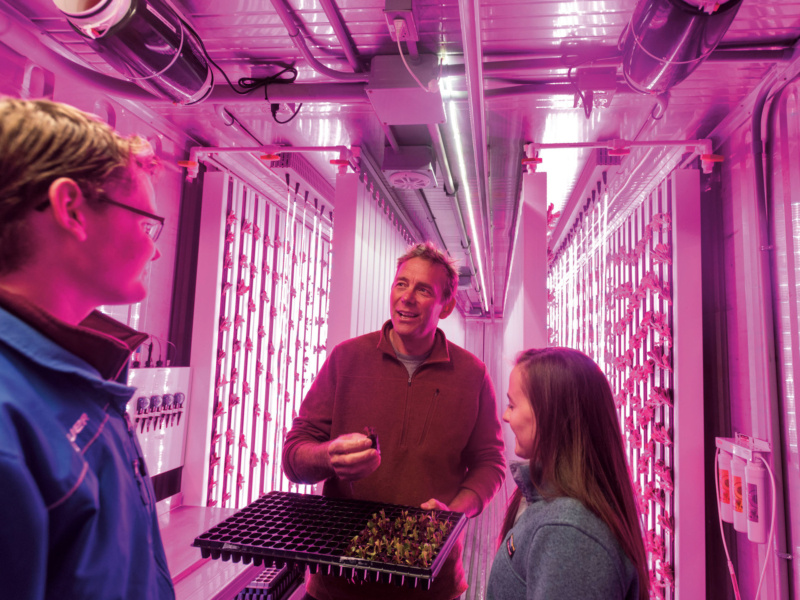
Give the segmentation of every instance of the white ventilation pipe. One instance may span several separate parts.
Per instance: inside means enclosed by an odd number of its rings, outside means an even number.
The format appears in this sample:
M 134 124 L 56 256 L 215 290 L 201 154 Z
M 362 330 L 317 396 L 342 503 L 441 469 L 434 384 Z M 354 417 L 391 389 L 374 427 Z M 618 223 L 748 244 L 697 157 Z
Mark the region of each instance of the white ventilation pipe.
M 66 16 L 69 23 L 93 50 L 119 73 L 155 95 L 179 104 L 192 104 L 204 100 L 211 92 L 213 85 L 213 74 L 206 59 L 202 43 L 184 19 L 162 0 L 53 0 L 56 7 Z

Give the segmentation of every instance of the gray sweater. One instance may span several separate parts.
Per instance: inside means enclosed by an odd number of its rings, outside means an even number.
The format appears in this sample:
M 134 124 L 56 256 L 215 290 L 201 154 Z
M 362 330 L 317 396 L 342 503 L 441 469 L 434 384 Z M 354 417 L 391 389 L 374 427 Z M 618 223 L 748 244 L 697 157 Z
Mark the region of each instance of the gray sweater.
M 557 599 L 638 600 L 638 573 L 605 523 L 573 498 L 561 497 L 549 501 L 543 500 L 530 482 L 529 467 L 526 463 L 511 464 L 512 475 L 523 492 L 528 505 L 502 543 L 495 557 L 489 579 L 487 599 L 492 600 L 552 600 Z

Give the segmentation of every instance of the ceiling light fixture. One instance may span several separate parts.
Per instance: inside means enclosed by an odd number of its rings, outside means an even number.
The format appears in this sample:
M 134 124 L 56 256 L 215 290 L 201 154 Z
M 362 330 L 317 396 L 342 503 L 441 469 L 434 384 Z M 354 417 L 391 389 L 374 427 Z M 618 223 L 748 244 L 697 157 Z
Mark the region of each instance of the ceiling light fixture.
M 447 101 L 451 127 L 452 127 L 456 150 L 458 166 L 462 184 L 459 188 L 459 194 L 464 192 L 469 222 L 472 235 L 472 244 L 476 250 L 472 253 L 476 260 L 480 282 L 480 289 L 484 312 L 488 311 L 489 305 L 486 292 L 486 288 L 480 243 L 481 237 L 478 232 L 467 175 L 466 163 L 461 142 L 461 133 L 458 122 L 458 114 L 456 103 L 453 99 L 451 93 L 449 78 L 445 77 L 440 81 Z

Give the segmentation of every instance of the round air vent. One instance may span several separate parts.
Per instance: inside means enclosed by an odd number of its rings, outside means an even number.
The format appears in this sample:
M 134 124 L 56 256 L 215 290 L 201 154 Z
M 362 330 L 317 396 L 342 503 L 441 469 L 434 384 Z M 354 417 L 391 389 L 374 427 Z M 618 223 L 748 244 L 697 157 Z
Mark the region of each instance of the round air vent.
M 432 186 L 432 179 L 430 175 L 424 172 L 412 171 L 397 171 L 388 175 L 388 181 L 394 188 L 409 190 L 422 189 Z

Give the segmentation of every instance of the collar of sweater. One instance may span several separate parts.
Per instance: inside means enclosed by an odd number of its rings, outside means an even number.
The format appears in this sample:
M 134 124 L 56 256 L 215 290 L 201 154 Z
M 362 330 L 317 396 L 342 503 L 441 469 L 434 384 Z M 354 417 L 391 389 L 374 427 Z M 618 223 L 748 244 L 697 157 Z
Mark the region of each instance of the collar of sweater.
M 531 473 L 530 462 L 512 462 L 509 466 L 512 476 L 517 486 L 522 492 L 526 500 L 529 504 L 544 499 L 544 497 L 539 490 L 543 488 L 545 492 L 549 491 L 546 486 L 540 484 L 538 489 L 533 483 Z M 552 496 L 547 497 L 552 499 Z
M 449 362 L 450 358 L 447 340 L 444 333 L 441 329 L 437 328 L 432 349 L 430 354 L 424 362 L 426 364 L 436 362 Z M 393 327 L 390 319 L 383 324 L 377 348 L 390 356 L 397 358 L 397 354 L 393 346 L 389 337 L 389 333 Z

